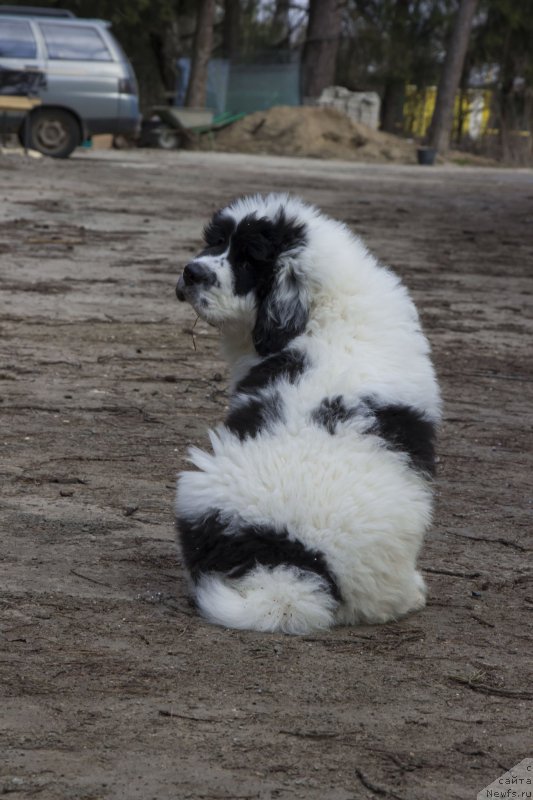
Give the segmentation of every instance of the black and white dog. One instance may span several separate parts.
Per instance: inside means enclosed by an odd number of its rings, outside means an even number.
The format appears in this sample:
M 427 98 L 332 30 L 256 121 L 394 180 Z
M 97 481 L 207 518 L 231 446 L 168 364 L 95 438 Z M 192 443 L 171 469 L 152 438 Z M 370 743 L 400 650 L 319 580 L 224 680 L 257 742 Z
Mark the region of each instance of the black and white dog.
M 212 453 L 193 448 L 190 459 L 197 469 L 180 473 L 177 496 L 177 519 L 181 548 L 199 610 L 210 621 L 228 627 L 302 634 L 336 624 L 385 622 L 425 606 L 425 584 L 415 562 L 431 517 L 431 477 L 434 466 L 434 432 L 440 416 L 440 397 L 426 341 L 413 303 L 399 279 L 373 257 L 347 227 L 297 199 L 282 195 L 244 197 L 215 214 L 205 231 L 205 248 L 184 270 L 176 289 L 179 300 L 189 302 L 201 318 L 219 329 L 231 370 L 231 401 L 226 421 L 211 434 Z

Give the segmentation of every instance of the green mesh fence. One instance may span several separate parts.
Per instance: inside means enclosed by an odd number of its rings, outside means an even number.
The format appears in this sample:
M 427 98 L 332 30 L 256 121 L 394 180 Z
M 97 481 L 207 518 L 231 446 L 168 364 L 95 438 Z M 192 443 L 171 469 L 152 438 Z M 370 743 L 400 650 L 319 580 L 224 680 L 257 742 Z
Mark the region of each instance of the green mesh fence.
M 299 64 L 272 64 L 234 65 L 230 66 L 225 110 L 233 112 L 250 112 L 267 109 L 277 105 L 285 105 L 294 106 L 300 104 L 300 81 Z
M 235 113 L 244 112 L 248 113 L 269 108 L 276 105 L 285 105 L 294 106 L 300 104 L 300 67 L 298 62 L 278 63 L 233 64 L 224 59 L 213 59 L 209 62 L 206 106 L 219 114 L 225 112 Z M 175 99 L 176 105 L 183 105 L 190 66 L 189 59 L 182 58 L 178 62 L 179 76 Z

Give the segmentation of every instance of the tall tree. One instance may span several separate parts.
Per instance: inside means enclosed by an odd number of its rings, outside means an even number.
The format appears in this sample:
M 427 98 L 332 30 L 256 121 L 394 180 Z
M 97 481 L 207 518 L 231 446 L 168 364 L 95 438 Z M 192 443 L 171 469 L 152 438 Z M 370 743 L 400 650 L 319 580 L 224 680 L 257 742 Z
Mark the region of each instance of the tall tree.
M 383 130 L 396 134 L 401 133 L 403 126 L 403 108 L 405 96 L 405 88 L 409 77 L 412 58 L 412 49 L 406 46 L 409 36 L 409 17 L 411 12 L 409 0 L 396 0 L 393 8 L 383 94 L 381 110 L 381 126 Z
M 335 80 L 335 69 L 341 29 L 342 13 L 345 3 L 341 0 L 310 0 L 307 33 L 302 55 L 302 93 L 304 98 L 317 98 L 325 87 L 333 84 Z
M 498 129 L 501 152 L 503 159 L 521 162 L 527 154 L 526 150 L 533 154 L 532 137 L 517 136 L 512 132 L 521 129 L 533 132 L 533 0 L 521 0 L 520 4 L 514 0 L 482 0 L 480 10 L 486 12 L 475 29 L 471 58 L 473 66 L 487 78 L 494 88 L 492 127 Z
M 185 101 L 185 107 L 205 107 L 206 101 L 208 64 L 213 46 L 213 31 L 215 12 L 215 0 L 200 0 L 198 7 L 195 36 L 194 37 L 190 76 Z
M 222 51 L 224 57 L 231 60 L 235 60 L 240 54 L 241 5 L 240 0 L 225 0 L 224 5 L 223 32 Z
M 395 133 L 403 133 L 406 87 L 410 84 L 422 89 L 437 82 L 441 69 L 438 56 L 444 51 L 450 28 L 450 23 L 457 9 L 457 0 L 374 0 L 349 0 L 343 20 L 342 34 L 337 67 L 337 81 L 351 90 L 376 91 L 382 96 L 381 121 L 382 129 Z
M 474 16 L 479 0 L 461 0 L 455 21 L 450 42 L 448 46 L 438 87 L 435 107 L 429 134 L 429 143 L 440 152 L 445 153 L 449 148 L 453 122 L 455 97 L 459 85 L 469 41 Z
M 290 33 L 290 0 L 276 0 L 274 12 L 272 20 L 272 28 L 275 41 L 275 44 L 283 46 L 288 46 Z

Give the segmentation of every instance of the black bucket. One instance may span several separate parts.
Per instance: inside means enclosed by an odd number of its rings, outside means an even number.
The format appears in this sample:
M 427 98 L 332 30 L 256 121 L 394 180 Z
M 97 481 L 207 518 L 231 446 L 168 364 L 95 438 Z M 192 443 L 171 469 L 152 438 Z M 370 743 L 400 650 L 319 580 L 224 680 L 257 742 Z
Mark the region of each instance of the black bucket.
M 427 147 L 421 147 L 417 149 L 417 157 L 419 165 L 434 165 L 435 159 L 436 159 L 437 151 L 435 148 Z

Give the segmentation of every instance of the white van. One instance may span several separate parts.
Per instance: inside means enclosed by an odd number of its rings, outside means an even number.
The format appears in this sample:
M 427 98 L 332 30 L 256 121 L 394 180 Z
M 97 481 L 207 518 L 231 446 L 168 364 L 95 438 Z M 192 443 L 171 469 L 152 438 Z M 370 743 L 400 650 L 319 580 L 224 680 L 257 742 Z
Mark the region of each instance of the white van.
M 136 134 L 140 124 L 137 83 L 132 67 L 110 30 L 110 22 L 77 18 L 71 12 L 26 7 L 0 6 L 0 95 L 30 94 L 42 101 L 27 117 L 11 115 L 0 121 L 0 129 L 18 133 L 21 140 L 46 155 L 61 158 L 68 157 L 75 147 L 94 134 Z

